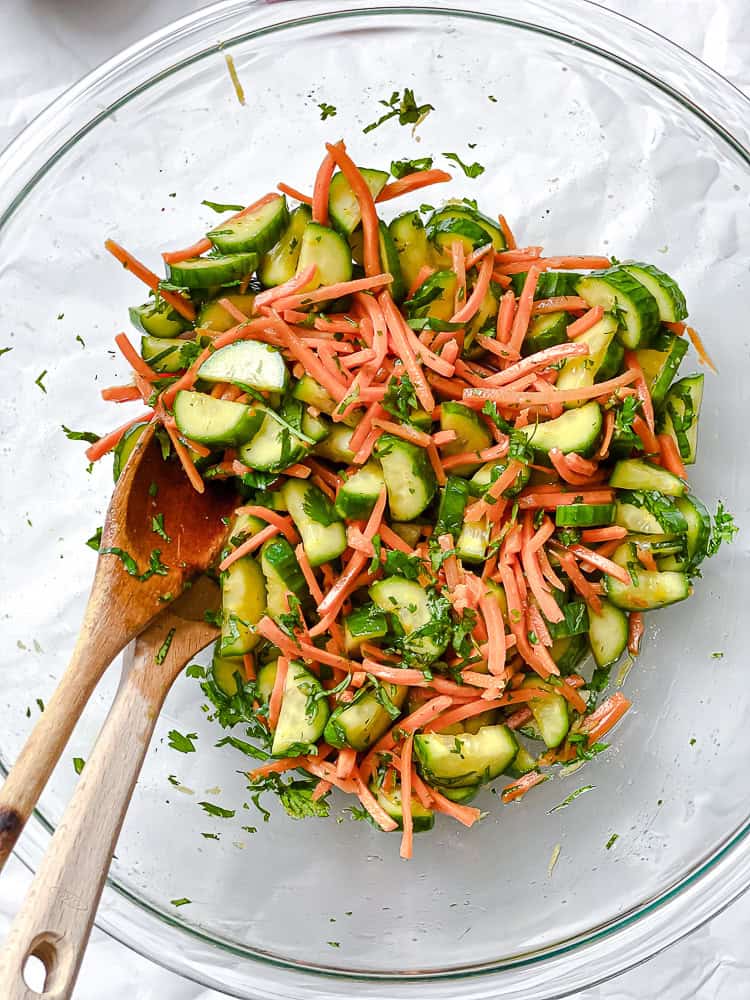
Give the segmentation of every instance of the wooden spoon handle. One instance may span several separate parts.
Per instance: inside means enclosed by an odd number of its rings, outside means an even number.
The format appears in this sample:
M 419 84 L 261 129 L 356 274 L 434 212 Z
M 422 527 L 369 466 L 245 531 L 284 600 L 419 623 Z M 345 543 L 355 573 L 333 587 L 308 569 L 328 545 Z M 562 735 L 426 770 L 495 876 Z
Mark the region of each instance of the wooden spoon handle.
M 181 665 L 202 646 L 194 643 L 188 656 L 177 635 L 161 667 L 154 664 L 154 652 L 169 633 L 170 616 L 163 616 L 136 642 L 133 667 L 125 674 L 109 714 L 20 911 L 13 924 L 0 957 L 0 996 L 5 1000 L 31 1000 L 39 997 L 24 982 L 24 969 L 30 955 L 39 958 L 46 968 L 45 1000 L 67 1000 L 72 993 L 120 830 L 165 696 L 177 671 L 169 661 L 182 656 Z M 213 637 L 207 631 L 203 646 Z

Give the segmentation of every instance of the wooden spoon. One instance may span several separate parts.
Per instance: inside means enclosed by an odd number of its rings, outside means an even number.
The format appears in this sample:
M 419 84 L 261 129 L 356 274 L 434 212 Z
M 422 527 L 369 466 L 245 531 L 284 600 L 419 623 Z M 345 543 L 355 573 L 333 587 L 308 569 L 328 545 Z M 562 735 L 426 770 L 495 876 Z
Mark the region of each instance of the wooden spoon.
M 163 461 L 153 427 L 149 426 L 141 437 L 115 487 L 103 528 L 101 548 L 89 600 L 72 658 L 53 695 L 21 751 L 0 792 L 0 871 L 7 859 L 65 747 L 73 729 L 103 673 L 114 657 L 184 590 L 186 583 L 214 563 L 227 533 L 223 520 L 237 504 L 234 494 L 217 482 L 200 495 L 189 483 L 177 461 Z M 123 559 L 104 550 L 114 548 L 135 559 L 137 576 L 127 573 Z M 168 540 L 154 532 L 156 515 L 160 514 Z M 159 549 L 159 563 L 153 554 Z
M 162 704 L 175 678 L 192 657 L 217 636 L 217 629 L 203 620 L 204 609 L 218 606 L 218 587 L 204 576 L 170 609 L 162 613 L 135 641 L 132 659 L 126 655 L 120 685 L 115 700 L 64 814 L 0 953 L 0 997 L 4 1000 L 38 1000 L 40 994 L 27 987 L 23 972 L 30 956 L 40 959 L 46 970 L 43 1000 L 68 1000 L 72 994 L 116 843 Z

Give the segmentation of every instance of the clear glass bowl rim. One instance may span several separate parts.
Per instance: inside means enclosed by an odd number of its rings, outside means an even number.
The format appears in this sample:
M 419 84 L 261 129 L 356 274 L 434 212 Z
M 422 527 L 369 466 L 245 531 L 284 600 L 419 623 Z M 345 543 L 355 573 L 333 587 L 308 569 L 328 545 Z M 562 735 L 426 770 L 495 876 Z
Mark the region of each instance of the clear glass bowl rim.
M 674 99 L 687 112 L 701 119 L 750 165 L 750 99 L 726 79 L 684 49 L 643 25 L 588 0 L 543 0 L 435 0 L 428 4 L 382 0 L 376 8 L 364 0 L 349 0 L 334 9 L 324 0 L 222 0 L 160 29 L 101 65 L 57 98 L 0 155 L 0 227 L 17 211 L 44 173 L 98 123 L 138 93 L 191 62 L 218 51 L 306 20 L 312 23 L 359 15 L 425 14 L 478 19 L 547 34 L 615 62 Z M 349 997 L 353 983 L 362 997 L 475 1000 L 500 996 L 514 1000 L 551 1000 L 592 986 L 647 960 L 718 914 L 750 887 L 750 820 L 705 862 L 660 896 L 576 941 L 515 962 L 454 970 L 444 975 L 393 977 L 295 965 L 258 952 L 235 949 L 149 907 L 110 880 L 96 922 L 101 929 L 145 957 L 199 983 L 234 996 L 267 1000 Z M 37 812 L 18 853 L 24 863 L 35 869 L 53 830 L 43 816 Z

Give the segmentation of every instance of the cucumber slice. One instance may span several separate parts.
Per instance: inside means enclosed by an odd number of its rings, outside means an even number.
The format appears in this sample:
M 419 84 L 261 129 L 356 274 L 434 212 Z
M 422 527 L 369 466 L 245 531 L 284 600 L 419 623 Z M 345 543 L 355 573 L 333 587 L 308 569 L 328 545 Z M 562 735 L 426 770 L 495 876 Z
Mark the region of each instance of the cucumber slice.
M 157 297 L 139 306 L 131 307 L 129 311 L 130 320 L 135 328 L 145 334 L 155 337 L 167 339 L 173 338 L 190 328 L 190 324 L 167 302 L 161 298 Z
M 706 557 L 710 535 L 711 525 L 710 517 L 704 505 L 695 496 L 685 496 L 675 501 L 677 507 L 685 519 L 687 527 L 685 538 L 685 550 L 684 555 L 677 553 L 661 560 L 658 567 L 663 570 L 684 570 L 693 571 Z
M 335 513 L 329 500 L 318 487 L 305 481 L 295 480 L 288 480 L 281 489 L 290 514 L 301 536 L 305 552 L 312 567 L 337 559 L 347 546 L 345 527 L 342 521 L 335 519 Z M 315 518 L 320 517 L 329 523 L 323 523 Z
M 501 251 L 507 248 L 505 237 L 502 231 L 495 222 L 465 202 L 459 201 L 449 201 L 440 209 L 435 212 L 428 220 L 428 230 L 438 226 L 443 222 L 454 219 L 468 220 L 483 230 L 485 234 L 480 245 L 485 245 L 491 241 L 496 251 Z
M 219 652 L 222 657 L 240 656 L 250 651 L 257 645 L 261 638 L 253 629 L 266 611 L 266 590 L 264 577 L 258 562 L 249 555 L 235 561 L 221 576 L 222 616 L 221 636 L 219 644 Z
M 608 484 L 614 488 L 635 491 L 655 491 L 668 496 L 680 497 L 687 492 L 687 485 L 684 481 L 667 470 L 638 459 L 627 459 L 616 463 Z
M 337 172 L 332 178 L 329 190 L 329 198 L 328 213 L 334 227 L 346 237 L 353 232 L 361 222 L 361 214 L 358 201 L 348 181 L 343 173 Z M 367 168 L 359 168 L 362 175 L 374 199 L 378 196 L 387 182 L 389 176 L 388 172 Z
M 646 346 L 658 329 L 659 312 L 656 300 L 640 281 L 621 268 L 617 267 L 602 271 L 597 271 L 578 279 L 577 293 L 592 306 L 601 305 L 606 311 L 616 313 L 621 323 L 618 336 L 624 346 L 630 349 Z
M 347 465 L 353 462 L 354 453 L 350 446 L 353 429 L 340 422 L 331 427 L 327 437 L 315 446 L 314 453 L 333 462 Z
M 395 617 L 404 634 L 403 644 L 413 658 L 426 665 L 440 657 L 447 647 L 449 639 L 448 629 L 434 627 L 441 622 L 436 616 L 431 595 L 417 583 L 398 576 L 384 578 L 371 585 L 369 589 L 370 597 L 379 608 Z
M 574 343 L 587 345 L 589 352 L 587 356 L 570 358 L 563 364 L 556 382 L 556 387 L 561 389 L 580 388 L 592 386 L 618 329 L 618 323 L 614 316 L 607 314 L 590 329 L 575 339 Z M 572 400 L 565 404 L 567 409 L 578 407 L 578 401 Z
M 658 534 L 649 534 L 631 533 L 627 539 L 637 545 L 638 550 L 646 549 L 658 558 L 677 555 L 686 556 L 686 536 L 666 533 Z
M 555 639 L 550 649 L 550 654 L 557 665 L 562 676 L 566 676 L 574 671 L 586 654 L 588 646 L 584 633 L 571 636 Z
M 334 284 L 350 280 L 352 275 L 352 265 L 351 252 L 347 241 L 334 230 L 311 221 L 306 225 L 302 235 L 296 273 L 299 274 L 312 264 L 316 265 L 317 273 L 314 279 L 305 287 L 304 291 L 314 290 L 321 286 Z
M 327 743 L 338 748 L 350 747 L 358 751 L 365 751 L 371 746 L 393 725 L 394 721 L 379 699 L 377 691 L 364 688 L 351 703 L 338 706 L 331 715 L 325 728 L 324 737 Z M 383 691 L 396 708 L 401 708 L 406 698 L 407 687 L 390 684 L 382 684 Z
M 587 606 L 583 601 L 572 601 L 562 606 L 563 618 L 560 622 L 548 622 L 547 627 L 550 635 L 553 640 L 586 633 L 589 628 L 589 622 Z
M 565 738 L 569 730 L 570 722 L 567 702 L 563 696 L 556 693 L 553 685 L 542 681 L 538 678 L 532 677 L 523 682 L 522 688 L 538 688 L 549 692 L 549 696 L 533 698 L 528 703 L 538 729 L 544 742 L 548 748 L 553 749 L 560 745 Z
M 276 244 L 263 255 L 259 269 L 259 276 L 262 284 L 266 287 L 278 286 L 291 279 L 296 272 L 301 246 L 303 231 L 312 218 L 310 207 L 302 203 L 291 212 L 287 226 Z
M 330 422 L 319 416 L 312 416 L 308 410 L 305 410 L 302 417 L 301 425 L 303 433 L 317 444 L 324 440 L 328 436 L 330 428 Z
M 619 340 L 614 337 L 610 342 L 601 364 L 595 376 L 594 381 L 596 383 L 604 381 L 614 377 L 621 373 L 623 368 L 625 349 Z
M 471 486 L 483 496 L 490 485 L 502 475 L 507 467 L 507 462 L 500 460 L 491 460 L 480 467 L 470 480 Z M 520 469 L 513 484 L 504 490 L 502 496 L 506 498 L 513 498 L 524 488 L 530 479 L 531 471 L 527 465 L 523 464 Z
M 391 526 L 392 530 L 408 544 L 412 549 L 415 548 L 422 534 L 425 525 L 417 523 L 392 521 Z
M 227 312 L 217 299 L 211 299 L 202 304 L 195 323 L 196 328 L 218 332 L 225 332 L 237 325 L 237 320 Z M 222 297 L 227 299 L 239 310 L 248 317 L 253 315 L 255 311 L 255 293 L 241 293 L 223 295 Z
M 404 303 L 409 319 L 428 318 L 448 322 L 454 314 L 454 306 L 457 277 L 454 271 L 445 269 L 435 272 L 423 282 L 414 295 Z
M 412 520 L 424 511 L 431 501 L 436 492 L 437 486 L 435 475 L 426 453 L 422 448 L 393 435 L 382 434 L 375 445 L 376 455 L 380 461 L 387 490 L 391 515 L 396 519 L 404 521 Z
M 289 215 L 285 197 L 281 195 L 253 212 L 236 219 L 220 223 L 205 235 L 219 251 L 224 254 L 255 252 L 260 255 L 264 253 L 274 246 L 289 222 Z
M 561 296 L 572 296 L 577 295 L 577 285 L 579 280 L 585 276 L 583 273 L 568 271 L 557 272 L 553 271 L 545 271 L 539 277 L 534 295 L 535 300 L 543 299 Z M 511 275 L 511 287 L 517 297 L 521 293 L 527 277 L 527 271 Z
M 652 490 L 650 491 L 623 491 L 618 493 L 616 504 L 615 523 L 633 532 L 659 535 L 664 533 L 679 534 L 687 532 L 687 522 L 675 500 L 669 496 Z
M 575 409 L 567 411 L 557 418 L 537 424 L 530 424 L 520 430 L 527 438 L 536 455 L 546 456 L 552 448 L 557 448 L 565 454 L 575 452 L 585 457 L 593 453 L 596 448 L 602 428 L 602 416 L 600 407 L 594 400 Z
M 418 212 L 414 211 L 405 213 L 392 220 L 389 226 L 389 231 L 399 259 L 402 276 L 406 289 L 411 288 L 421 268 L 426 264 L 430 263 L 431 251 L 424 225 Z
M 525 357 L 550 347 L 568 342 L 567 327 L 572 320 L 567 312 L 552 312 L 536 316 L 532 321 L 522 345 L 522 352 Z
M 394 301 L 400 303 L 406 292 L 406 288 L 402 274 L 399 255 L 388 228 L 384 222 L 379 221 L 379 247 L 382 269 L 383 273 L 390 273 L 393 279 L 389 289 Z
M 211 384 L 222 382 L 233 383 L 245 389 L 252 389 L 260 391 L 283 391 L 287 381 L 287 369 L 282 355 L 276 348 L 257 341 L 237 341 L 216 351 L 207 358 L 200 368 L 198 374 L 200 379 Z
M 324 387 L 317 382 L 309 375 L 305 374 L 296 383 L 292 392 L 292 397 L 320 410 L 323 414 L 331 415 L 337 407 L 336 403 Z M 341 422 L 350 427 L 355 427 L 361 418 L 356 412 L 344 418 Z M 351 459 L 342 459 L 342 461 L 351 461 Z
M 662 404 L 682 360 L 689 346 L 686 339 L 669 334 L 667 338 L 662 338 L 658 350 L 652 348 L 635 351 L 636 358 L 644 374 L 646 381 L 654 406 L 658 408 Z
M 451 247 L 456 241 L 460 242 L 466 255 L 488 243 L 489 239 L 487 231 L 476 221 L 467 214 L 455 213 L 444 214 L 436 220 L 432 217 L 427 223 L 427 236 L 441 254 L 448 256 L 451 251 Z
M 464 511 L 468 503 L 469 495 L 469 485 L 466 480 L 455 476 L 448 476 L 446 484 L 441 490 L 440 500 L 435 528 L 435 537 L 448 533 L 453 536 L 454 542 L 458 538 L 463 525 Z
M 431 434 L 433 421 L 430 414 L 426 411 L 422 409 L 411 409 L 409 415 L 408 422 L 417 428 Z
M 261 568 L 266 581 L 267 611 L 274 619 L 287 612 L 289 595 L 294 595 L 301 603 L 310 597 L 305 578 L 301 570 L 294 550 L 289 542 L 283 537 L 274 537 L 263 544 L 260 555 Z
M 309 752 L 307 748 L 322 736 L 329 714 L 329 706 L 325 697 L 317 698 L 310 709 L 311 699 L 323 691 L 322 685 L 316 676 L 293 660 L 288 669 L 277 726 L 274 735 L 271 752 L 275 757 L 294 756 L 300 753 Z
M 358 608 L 345 617 L 344 621 L 345 643 L 347 652 L 352 653 L 358 650 L 360 645 L 363 641 L 367 642 L 385 637 L 388 631 L 388 621 L 384 611 L 371 602 Z
M 678 322 L 686 318 L 688 314 L 685 296 L 677 284 L 670 276 L 653 265 L 635 262 L 628 262 L 622 265 L 622 269 L 629 273 L 645 287 L 655 299 L 658 307 L 659 319 L 663 322 Z
M 490 285 L 475 315 L 470 321 L 466 328 L 466 335 L 464 343 L 464 354 L 467 356 L 476 354 L 478 356 L 483 352 L 483 348 L 474 345 L 477 335 L 482 334 L 494 338 L 496 334 L 496 319 L 499 307 L 499 302 Z
M 456 554 L 462 561 L 474 563 L 484 562 L 486 552 L 490 537 L 491 525 L 486 517 L 479 521 L 464 523 L 456 545 Z
M 262 704 L 266 704 L 269 702 L 275 682 L 278 665 L 278 658 L 274 658 L 259 669 L 257 673 L 257 690 Z
M 398 830 L 403 830 L 403 808 L 401 798 L 401 787 L 397 784 L 392 791 L 387 793 L 382 786 L 378 788 L 374 783 L 370 787 L 379 804 L 390 817 L 396 821 Z M 423 806 L 417 798 L 413 796 L 411 802 L 412 825 L 414 833 L 426 832 L 434 828 L 434 813 Z
M 624 612 L 607 601 L 602 599 L 600 612 L 596 613 L 593 609 L 589 608 L 589 642 L 594 659 L 599 668 L 608 668 L 618 661 L 627 646 L 628 638 L 628 618 Z
M 211 446 L 233 447 L 248 441 L 254 436 L 263 422 L 263 410 L 259 407 L 218 399 L 202 393 L 181 390 L 176 396 L 174 406 L 175 421 L 180 432 L 188 439 Z
M 555 520 L 556 526 L 585 527 L 609 526 L 614 522 L 616 511 L 615 504 L 592 504 L 573 503 L 556 508 Z
M 204 289 L 229 284 L 246 279 L 255 271 L 258 263 L 258 255 L 254 253 L 238 253 L 219 256 L 198 257 L 167 265 L 168 278 L 173 284 L 190 289 Z
M 115 482 L 117 481 L 144 430 L 148 426 L 148 422 L 145 421 L 134 425 L 128 429 L 118 443 L 114 450 L 113 471 L 113 477 Z
M 460 403 L 446 400 L 441 406 L 440 425 L 442 430 L 453 430 L 456 434 L 456 439 L 440 449 L 445 457 L 453 455 L 480 451 L 490 446 L 493 440 L 490 431 L 475 411 Z M 472 475 L 482 463 L 479 457 L 476 462 L 468 462 L 451 470 L 458 476 Z
M 239 460 L 254 470 L 280 472 L 301 459 L 307 452 L 307 444 L 278 423 L 272 411 L 258 407 L 259 412 L 264 416 L 258 430 L 249 442 L 243 445 L 239 453 Z
M 440 786 L 453 787 L 475 786 L 491 780 L 501 774 L 512 762 L 518 751 L 518 743 L 513 732 L 503 725 L 484 726 L 477 734 L 468 733 L 452 735 L 433 733 L 416 733 L 414 740 L 414 749 L 421 771 L 428 783 Z
M 669 390 L 665 399 L 659 430 L 672 436 L 678 448 L 683 464 L 694 464 L 697 452 L 697 444 L 698 424 L 702 400 L 704 378 L 703 373 L 686 377 L 675 383 Z
M 228 533 L 228 544 L 221 554 L 223 558 L 248 539 L 254 536 L 267 526 L 266 522 L 255 516 L 244 513 L 240 514 L 236 514 L 233 520 Z
M 644 570 L 637 558 L 636 545 L 626 541 L 615 552 L 612 557 L 613 561 L 630 572 L 631 581 L 628 585 L 608 575 L 603 576 L 605 592 L 610 602 L 621 609 L 629 611 L 645 611 L 667 606 L 685 599 L 690 595 L 692 589 L 687 575 L 682 572 L 672 571 L 656 572 Z
M 537 768 L 537 759 L 525 746 L 521 745 L 515 758 L 505 770 L 505 774 L 512 778 L 518 778 Z
M 221 657 L 215 651 L 211 666 L 211 677 L 217 686 L 227 697 L 231 698 L 235 696 L 240 688 L 241 684 L 244 685 L 245 677 L 244 663 L 242 657 Z
M 369 516 L 377 500 L 384 485 L 384 481 L 382 471 L 376 462 L 369 462 L 358 471 L 344 481 L 337 496 L 335 506 L 338 513 L 345 520 L 363 520 Z

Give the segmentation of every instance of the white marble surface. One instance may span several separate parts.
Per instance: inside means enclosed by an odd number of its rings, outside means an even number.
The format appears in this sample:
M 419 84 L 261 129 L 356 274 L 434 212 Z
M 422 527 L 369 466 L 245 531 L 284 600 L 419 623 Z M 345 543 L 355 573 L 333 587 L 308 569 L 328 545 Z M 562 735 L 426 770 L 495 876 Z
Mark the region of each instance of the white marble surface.
M 0 148 L 10 141 L 37 113 L 75 80 L 125 46 L 170 21 L 205 5 L 195 0 L 133 0 L 93 3 L 82 0 L 0 0 Z M 646 965 L 600 987 L 580 993 L 574 1000 L 743 1000 L 750 996 L 750 898 L 749 894 L 713 921 Z M 603 5 L 633 17 L 688 49 L 750 94 L 750 4 L 745 0 L 609 0 Z M 221 994 L 198 987 L 127 951 L 124 947 L 95 930 L 82 970 L 74 1000 L 171 1000 L 220 1000 Z M 0 939 L 4 936 L 10 920 L 31 879 L 21 864 L 13 858 L 0 881 Z

